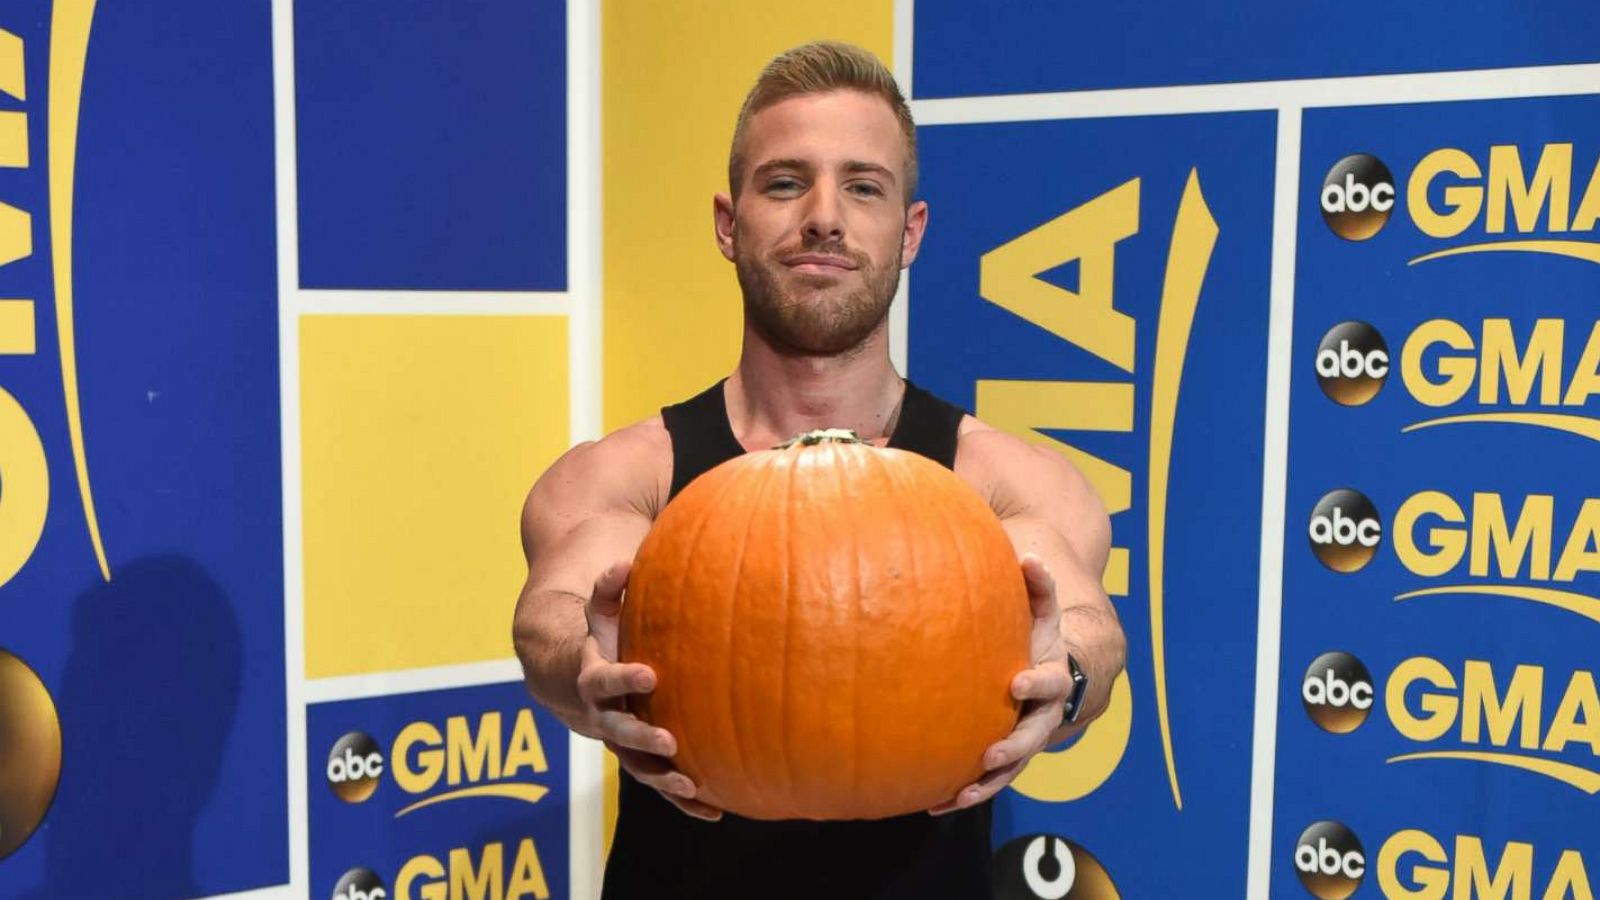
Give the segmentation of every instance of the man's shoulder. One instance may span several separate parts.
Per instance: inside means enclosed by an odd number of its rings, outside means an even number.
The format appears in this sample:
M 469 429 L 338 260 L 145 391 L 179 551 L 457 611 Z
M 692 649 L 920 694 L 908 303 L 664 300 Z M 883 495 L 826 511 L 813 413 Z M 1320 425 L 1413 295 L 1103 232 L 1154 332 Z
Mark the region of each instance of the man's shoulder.
M 1029 507 L 1028 496 L 1042 491 L 1070 495 L 1098 507 L 1098 498 L 1086 479 L 1066 456 L 1047 447 L 1032 443 L 970 415 L 963 417 L 959 427 L 955 471 L 975 487 L 999 514 Z
M 599 506 L 631 508 L 654 519 L 670 489 L 672 458 L 671 439 L 659 414 L 615 430 L 600 439 L 580 442 L 563 454 L 540 478 L 540 486 L 552 492 L 581 492 Z

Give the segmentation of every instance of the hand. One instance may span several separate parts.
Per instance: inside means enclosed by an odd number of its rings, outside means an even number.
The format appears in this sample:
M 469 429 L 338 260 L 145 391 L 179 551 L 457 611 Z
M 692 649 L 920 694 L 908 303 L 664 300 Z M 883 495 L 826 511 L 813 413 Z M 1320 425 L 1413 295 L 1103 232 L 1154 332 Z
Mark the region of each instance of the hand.
M 1012 696 L 1023 703 L 1022 713 L 1014 730 L 1005 738 L 990 746 L 982 757 L 986 772 L 978 781 L 964 788 L 952 799 L 930 809 L 931 814 L 938 815 L 974 806 L 990 798 L 1016 777 L 1033 757 L 1046 746 L 1053 732 L 1062 724 L 1065 702 L 1072 688 L 1072 680 L 1066 664 L 1060 629 L 1060 613 L 1053 576 L 1038 558 L 1030 554 L 1023 557 L 1021 563 L 1033 618 L 1031 638 L 1032 667 L 1016 675 L 1011 684 Z
M 585 706 L 583 734 L 600 740 L 616 755 L 622 768 L 637 780 L 653 788 L 682 811 L 697 818 L 713 821 L 721 818 L 723 811 L 694 799 L 698 788 L 687 776 L 673 769 L 669 760 L 676 752 L 676 740 L 667 730 L 651 726 L 627 710 L 627 696 L 652 692 L 657 681 L 654 671 L 644 664 L 619 664 L 617 648 L 622 595 L 632 564 L 624 560 L 613 565 L 597 579 L 585 612 L 588 625 L 577 682 L 578 693 Z

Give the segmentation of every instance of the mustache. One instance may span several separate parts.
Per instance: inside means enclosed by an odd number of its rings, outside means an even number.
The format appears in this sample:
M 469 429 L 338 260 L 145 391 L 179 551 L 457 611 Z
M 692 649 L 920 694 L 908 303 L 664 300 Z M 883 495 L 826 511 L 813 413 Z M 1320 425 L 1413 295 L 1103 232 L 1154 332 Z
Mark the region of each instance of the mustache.
M 785 264 L 797 256 L 818 254 L 832 256 L 848 259 L 859 269 L 869 269 L 871 264 L 870 258 L 864 252 L 848 247 L 839 241 L 823 242 L 802 242 L 779 248 L 775 254 L 778 261 Z

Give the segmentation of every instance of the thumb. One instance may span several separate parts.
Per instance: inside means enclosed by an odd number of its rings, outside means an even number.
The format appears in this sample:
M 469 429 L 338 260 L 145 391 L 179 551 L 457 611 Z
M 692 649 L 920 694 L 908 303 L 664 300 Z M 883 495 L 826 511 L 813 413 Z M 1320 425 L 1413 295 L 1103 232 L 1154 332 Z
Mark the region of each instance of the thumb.
M 1030 553 L 1022 557 L 1021 564 L 1032 612 L 1035 618 L 1041 618 L 1055 614 L 1057 610 L 1056 593 L 1056 583 L 1048 568 L 1040 558 Z
M 613 563 L 596 579 L 590 599 L 586 605 L 586 615 L 590 620 L 591 630 L 594 626 L 596 618 L 616 618 L 620 613 L 622 595 L 627 584 L 631 568 L 631 561 L 624 560 Z

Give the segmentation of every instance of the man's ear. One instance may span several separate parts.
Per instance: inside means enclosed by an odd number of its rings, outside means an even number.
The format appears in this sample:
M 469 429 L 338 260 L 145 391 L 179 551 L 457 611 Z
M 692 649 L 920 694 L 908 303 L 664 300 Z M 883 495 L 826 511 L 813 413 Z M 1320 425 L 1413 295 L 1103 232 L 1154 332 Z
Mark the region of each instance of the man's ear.
M 716 193 L 713 198 L 714 222 L 717 244 L 724 257 L 730 261 L 734 260 L 734 203 L 727 193 Z
M 928 205 L 925 201 L 919 200 L 912 203 L 907 209 L 905 224 L 902 237 L 901 267 L 910 266 L 917 256 L 928 221 Z

